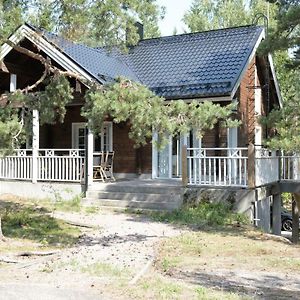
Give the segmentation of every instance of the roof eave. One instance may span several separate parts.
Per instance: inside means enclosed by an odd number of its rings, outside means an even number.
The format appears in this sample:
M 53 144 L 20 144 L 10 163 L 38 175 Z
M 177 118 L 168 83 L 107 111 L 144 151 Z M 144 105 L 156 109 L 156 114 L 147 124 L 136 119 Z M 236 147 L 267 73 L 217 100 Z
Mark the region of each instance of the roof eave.
M 269 52 L 268 55 L 268 59 L 271 72 L 273 78 L 276 91 L 280 108 L 284 107 L 283 106 L 282 96 L 281 93 L 280 88 L 276 74 L 273 60 L 272 56 Z
M 237 78 L 233 86 L 234 87 L 231 92 L 231 96 L 233 99 L 241 83 L 241 81 L 245 74 L 251 61 L 252 61 L 256 54 L 257 50 L 263 39 L 265 39 L 265 29 L 263 28 L 255 43 L 253 48 L 249 56 L 248 57 L 245 61 L 242 71 Z
M 95 77 L 80 66 L 72 59 L 62 52 L 57 46 L 47 39 L 44 35 L 40 34 L 31 26 L 27 24 L 23 24 L 9 38 L 12 43 L 17 44 L 25 38 L 37 46 L 51 58 L 66 70 L 76 73 L 80 75 L 85 79 L 92 82 L 95 81 L 102 83 L 99 79 Z M 0 61 L 4 59 L 7 54 L 13 49 L 9 44 L 5 43 L 0 47 Z

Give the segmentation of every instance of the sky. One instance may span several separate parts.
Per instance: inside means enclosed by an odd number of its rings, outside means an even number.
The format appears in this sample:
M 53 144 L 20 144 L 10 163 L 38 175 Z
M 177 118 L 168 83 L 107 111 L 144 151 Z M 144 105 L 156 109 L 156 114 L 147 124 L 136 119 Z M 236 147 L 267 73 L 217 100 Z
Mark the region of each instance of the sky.
M 177 34 L 183 33 L 184 29 L 186 29 L 186 27 L 182 21 L 183 16 L 186 11 L 188 10 L 192 2 L 192 0 L 157 0 L 158 4 L 166 7 L 166 14 L 164 20 L 160 21 L 160 23 L 159 24 L 162 36 L 171 35 L 173 34 L 175 27 L 177 30 Z

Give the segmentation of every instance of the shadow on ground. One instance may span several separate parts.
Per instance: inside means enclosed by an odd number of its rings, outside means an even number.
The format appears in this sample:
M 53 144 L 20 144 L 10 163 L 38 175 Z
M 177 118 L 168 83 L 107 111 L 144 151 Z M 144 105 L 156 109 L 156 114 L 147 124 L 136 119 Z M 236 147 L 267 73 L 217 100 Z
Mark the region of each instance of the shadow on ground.
M 12 238 L 17 238 L 28 239 L 33 241 L 40 242 L 45 245 L 58 246 L 69 246 L 74 244 L 78 239 L 80 233 L 79 229 L 65 223 L 64 221 L 56 219 L 50 216 L 47 209 L 8 200 L 0 200 L 0 212 L 2 224 L 2 230 L 5 237 Z
M 178 271 L 176 270 L 172 272 L 172 278 L 183 280 L 190 283 L 228 292 L 238 293 L 261 299 L 275 299 L 279 300 L 292 299 L 300 299 L 300 282 L 294 282 L 293 290 L 285 289 L 287 282 L 282 278 L 276 276 L 264 275 L 260 274 L 259 278 L 250 277 L 245 275 L 242 277 L 230 276 L 230 273 L 225 275 L 221 275 L 197 271 L 189 272 L 191 271 Z

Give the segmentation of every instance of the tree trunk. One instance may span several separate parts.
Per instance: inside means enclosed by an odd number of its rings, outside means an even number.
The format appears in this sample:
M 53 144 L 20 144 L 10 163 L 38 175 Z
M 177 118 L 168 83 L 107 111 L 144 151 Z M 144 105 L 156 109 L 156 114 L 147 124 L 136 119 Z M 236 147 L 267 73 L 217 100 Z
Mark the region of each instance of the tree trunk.
M 2 226 L 1 220 L 1 216 L 0 218 L 0 240 L 3 240 L 4 237 L 2 231 L 2 227 L 1 224 Z
M 300 201 L 300 194 L 296 193 L 293 194 L 294 201 L 293 210 L 293 224 L 292 237 L 293 243 L 297 244 L 298 242 L 299 244 L 299 219 Z

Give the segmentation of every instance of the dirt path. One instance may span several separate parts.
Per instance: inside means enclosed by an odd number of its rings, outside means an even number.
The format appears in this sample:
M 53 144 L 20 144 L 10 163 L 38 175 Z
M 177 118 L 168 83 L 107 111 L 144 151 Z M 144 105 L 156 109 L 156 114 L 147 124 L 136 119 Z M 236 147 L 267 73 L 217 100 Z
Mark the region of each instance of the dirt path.
M 19 299 L 31 300 L 42 299 L 81 299 L 85 300 L 94 299 L 130 299 L 127 289 L 147 268 L 153 265 L 156 255 L 157 244 L 164 239 L 185 233 L 188 229 L 181 229 L 170 225 L 155 222 L 143 216 L 106 211 L 97 214 L 85 215 L 78 213 L 71 213 L 55 212 L 54 217 L 77 223 L 88 225 L 93 228 L 83 228 L 83 234 L 75 247 L 63 250 L 57 254 L 46 257 L 35 257 L 23 258 L 21 263 L 0 267 L 0 299 L 14 300 Z M 202 286 L 224 291 L 246 294 L 257 299 L 300 299 L 300 277 L 276 273 L 226 269 L 209 270 L 203 266 L 203 269 L 175 269 L 166 276 L 175 282 L 182 282 L 194 287 Z
M 105 294 L 105 299 L 110 298 L 110 294 L 107 287 L 113 277 L 117 277 L 123 282 L 129 283 L 137 277 L 146 266 L 151 266 L 155 258 L 155 246 L 159 240 L 181 234 L 182 230 L 177 229 L 170 225 L 154 222 L 143 216 L 125 214 L 106 211 L 105 213 L 90 215 L 56 212 L 54 217 L 73 222 L 91 225 L 94 229 L 85 229 L 76 247 L 63 250 L 58 254 L 41 258 L 24 258 L 24 263 L 13 265 L 0 269 L 0 299 L 20 299 L 17 295 L 23 291 L 24 299 L 49 299 L 38 296 L 41 290 L 41 286 L 46 286 L 51 299 L 76 299 L 72 297 L 74 288 L 79 296 L 86 292 L 85 297 L 78 297 L 78 299 L 96 299 L 95 294 L 101 295 L 100 300 Z M 123 270 L 123 274 L 119 274 L 119 270 Z M 21 288 L 25 284 L 27 289 Z
M 291 274 L 289 275 L 272 272 L 253 271 L 251 272 L 239 269 L 233 270 L 219 269 L 217 270 L 181 270 L 172 272 L 172 277 L 192 284 L 199 285 L 229 292 L 239 293 L 251 296 L 255 299 L 275 299 L 277 300 L 300 299 L 300 276 Z

